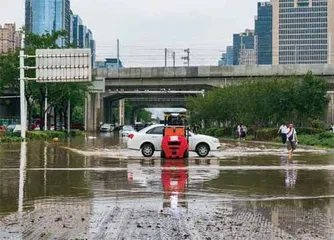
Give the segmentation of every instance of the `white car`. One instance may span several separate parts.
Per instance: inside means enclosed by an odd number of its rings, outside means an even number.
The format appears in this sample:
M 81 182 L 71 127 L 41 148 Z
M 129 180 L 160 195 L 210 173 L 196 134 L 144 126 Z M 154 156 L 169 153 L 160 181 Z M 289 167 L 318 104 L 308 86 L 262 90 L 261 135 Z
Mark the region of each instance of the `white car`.
M 112 124 L 105 123 L 103 124 L 102 124 L 100 128 L 100 132 L 112 132 L 114 128 Z
M 15 124 L 11 124 L 13 125 L 8 125 L 6 129 L 7 133 L 8 132 L 16 133 L 21 132 L 21 125 Z
M 130 125 L 124 125 L 119 132 L 121 135 L 127 137 L 130 132 L 134 132 L 136 130 Z
M 143 156 L 147 157 L 151 157 L 155 151 L 161 151 L 161 145 L 163 134 L 164 124 L 157 124 L 146 127 L 138 132 L 129 132 L 128 137 L 127 148 L 135 150 L 141 150 Z M 219 139 L 209 136 L 205 135 L 195 134 L 189 131 L 189 151 L 193 151 L 197 153 L 201 157 L 206 157 L 210 151 L 216 151 L 220 150 L 220 144 Z

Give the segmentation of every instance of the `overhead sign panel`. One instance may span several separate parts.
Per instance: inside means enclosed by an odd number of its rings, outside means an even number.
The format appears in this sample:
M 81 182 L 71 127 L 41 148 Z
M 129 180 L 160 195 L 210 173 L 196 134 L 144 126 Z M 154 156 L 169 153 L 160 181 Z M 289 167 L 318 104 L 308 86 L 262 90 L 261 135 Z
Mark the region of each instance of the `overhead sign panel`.
M 92 81 L 91 49 L 36 49 L 36 82 L 86 82 Z

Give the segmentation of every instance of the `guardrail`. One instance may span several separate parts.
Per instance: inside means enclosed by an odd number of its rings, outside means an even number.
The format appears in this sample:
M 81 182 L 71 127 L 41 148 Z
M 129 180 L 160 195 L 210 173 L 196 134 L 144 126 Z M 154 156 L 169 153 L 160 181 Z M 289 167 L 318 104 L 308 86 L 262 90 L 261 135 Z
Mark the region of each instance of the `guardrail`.
M 6 117 L 2 118 L 0 116 L 0 126 L 4 126 L 3 125 L 7 126 L 13 124 L 20 124 L 20 119 L 19 117 L 7 118 Z

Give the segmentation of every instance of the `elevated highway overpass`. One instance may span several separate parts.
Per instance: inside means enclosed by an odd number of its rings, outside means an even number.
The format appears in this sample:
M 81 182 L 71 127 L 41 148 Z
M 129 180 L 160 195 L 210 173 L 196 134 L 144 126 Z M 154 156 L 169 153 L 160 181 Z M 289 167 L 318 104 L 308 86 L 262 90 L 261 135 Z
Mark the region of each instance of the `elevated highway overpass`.
M 308 65 L 255 65 L 223 66 L 176 67 L 128 68 L 113 69 L 101 68 L 92 70 L 95 78 L 104 79 L 104 93 L 94 93 L 89 96 L 86 102 L 86 115 L 85 119 L 87 130 L 95 130 L 99 122 L 110 121 L 109 113 L 114 102 L 126 98 L 137 107 L 169 107 L 184 106 L 184 95 L 178 96 L 172 95 L 172 91 L 206 91 L 215 87 L 222 87 L 252 79 L 266 79 L 274 77 L 278 77 L 301 76 L 306 74 L 310 71 L 315 75 L 325 78 L 330 85 L 330 90 L 334 89 L 334 64 L 312 64 Z M 331 90 L 328 94 L 332 98 L 329 108 L 331 116 L 328 117 L 334 122 L 334 108 L 333 93 Z M 164 95 L 160 94 L 145 96 L 145 91 L 162 92 L 167 91 Z M 120 108 L 119 118 L 124 114 L 124 102 L 120 101 Z
M 119 124 L 123 125 L 125 121 L 124 116 L 125 116 L 124 109 L 125 104 L 124 99 L 127 99 L 133 108 L 131 123 L 136 120 L 136 110 L 143 108 L 185 108 L 185 98 L 188 96 L 194 96 L 200 94 L 204 94 L 204 91 L 171 91 L 167 89 L 158 91 L 151 91 L 147 90 L 143 91 L 138 90 L 132 91 L 107 91 L 109 92 L 91 94 L 86 98 L 85 126 L 87 126 L 87 130 L 91 131 L 95 130 L 100 122 L 114 123 L 114 117 L 112 109 L 118 108 L 119 110 L 117 118 L 120 120 Z
M 249 65 L 227 66 L 210 66 L 188 67 L 173 67 L 131 68 L 109 69 L 95 69 L 93 72 L 96 77 L 105 78 L 105 83 L 106 91 L 119 89 L 130 90 L 145 90 L 147 89 L 158 90 L 162 88 L 168 88 L 172 90 L 196 90 L 209 89 L 213 87 L 222 87 L 237 82 L 255 78 L 264 79 L 274 77 L 303 76 L 310 70 L 314 75 L 324 77 L 330 84 L 334 86 L 334 64 L 308 64 L 306 65 Z

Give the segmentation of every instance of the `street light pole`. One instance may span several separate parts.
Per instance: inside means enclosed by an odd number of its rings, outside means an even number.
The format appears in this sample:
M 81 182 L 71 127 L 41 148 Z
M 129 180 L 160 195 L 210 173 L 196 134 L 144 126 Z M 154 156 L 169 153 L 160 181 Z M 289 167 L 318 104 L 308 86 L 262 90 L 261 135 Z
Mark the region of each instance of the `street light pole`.
M 21 48 L 19 57 L 20 59 L 20 111 L 21 131 L 21 137 L 24 141 L 26 138 L 27 123 L 26 110 L 25 89 L 25 79 L 24 60 L 25 56 L 24 49 L 24 33 L 22 33 Z

